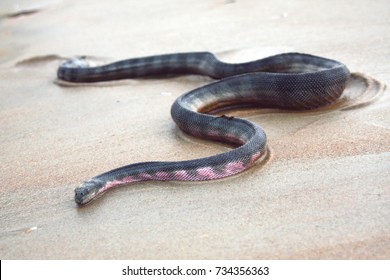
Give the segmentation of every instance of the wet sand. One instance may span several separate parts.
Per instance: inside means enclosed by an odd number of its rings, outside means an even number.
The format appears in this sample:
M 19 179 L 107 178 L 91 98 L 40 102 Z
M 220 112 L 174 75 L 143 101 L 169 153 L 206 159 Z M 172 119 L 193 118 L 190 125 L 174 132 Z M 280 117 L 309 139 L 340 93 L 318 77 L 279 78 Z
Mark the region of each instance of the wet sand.
M 125 2 L 47 0 L 31 5 L 30 1 L 20 1 L 16 7 L 11 0 L 0 3 L 0 177 L 0 259 L 339 259 L 390 259 L 390 94 L 385 85 L 390 83 L 390 28 L 388 21 L 389 1 L 317 1 L 314 6 L 310 1 L 188 1 L 155 1 Z M 268 160 L 235 177 L 211 182 L 192 183 L 174 182 L 145 182 L 113 190 L 86 207 L 78 208 L 73 199 L 73 189 L 82 181 L 112 168 L 135 162 L 157 160 L 180 160 L 203 157 L 225 151 L 227 147 L 187 137 L 177 129 L 170 117 L 170 105 L 184 92 L 210 82 L 208 78 L 192 76 L 166 79 L 132 80 L 85 86 L 64 86 L 56 83 L 56 70 L 62 60 L 77 55 L 88 55 L 97 62 L 164 53 L 206 50 L 213 52 L 225 61 L 246 61 L 282 52 L 294 51 L 314 54 L 340 60 L 355 74 L 351 79 L 341 103 L 332 107 L 310 112 L 290 112 L 255 110 L 234 113 L 262 125 L 267 134 L 270 156 Z

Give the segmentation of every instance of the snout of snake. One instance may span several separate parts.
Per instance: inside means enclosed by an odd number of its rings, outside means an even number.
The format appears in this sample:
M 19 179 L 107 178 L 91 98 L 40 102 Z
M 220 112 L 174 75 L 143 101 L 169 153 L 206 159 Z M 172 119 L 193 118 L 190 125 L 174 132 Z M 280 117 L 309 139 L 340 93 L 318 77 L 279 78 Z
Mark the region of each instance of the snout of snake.
M 135 163 L 108 171 L 82 183 L 75 191 L 75 200 L 78 205 L 83 205 L 95 199 L 110 189 L 122 185 L 146 180 L 165 181 L 198 181 L 218 179 L 236 174 L 251 167 L 266 152 L 266 135 L 261 127 L 247 120 L 232 117 L 207 115 L 210 111 L 233 105 L 245 105 L 299 110 L 312 109 L 330 104 L 339 98 L 345 88 L 350 72 L 345 65 L 337 61 L 307 54 L 293 53 L 280 54 L 250 62 L 234 64 L 224 63 L 208 52 L 198 52 L 161 55 L 124 60 L 97 67 L 90 67 L 85 59 L 78 58 L 64 62 L 58 69 L 58 78 L 69 82 L 84 83 L 123 79 L 191 74 L 204 75 L 219 80 L 205 86 L 195 89 L 180 96 L 171 107 L 171 116 L 179 128 L 186 133 L 195 137 L 231 144 L 233 149 L 227 152 L 204 158 L 184 161 L 159 161 Z

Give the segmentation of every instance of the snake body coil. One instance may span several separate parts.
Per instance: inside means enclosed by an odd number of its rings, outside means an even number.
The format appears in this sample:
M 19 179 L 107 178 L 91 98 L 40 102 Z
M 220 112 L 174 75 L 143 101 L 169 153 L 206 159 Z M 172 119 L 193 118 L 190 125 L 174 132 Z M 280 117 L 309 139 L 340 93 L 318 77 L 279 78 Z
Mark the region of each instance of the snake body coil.
M 195 137 L 228 143 L 235 147 L 230 151 L 209 157 L 192 160 L 175 162 L 146 162 L 127 165 L 96 176 L 80 185 L 75 191 L 75 202 L 80 205 L 86 204 L 111 188 L 133 182 L 150 180 L 165 181 L 197 181 L 217 179 L 232 175 L 249 168 L 266 152 L 266 135 L 261 127 L 244 119 L 222 116 L 211 116 L 206 113 L 227 106 L 239 106 L 243 105 L 280 108 L 298 110 L 311 109 L 330 104 L 341 96 L 350 73 L 345 65 L 336 61 L 311 55 L 296 53 L 289 53 L 277 55 L 251 62 L 236 64 L 230 64 L 219 61 L 213 54 L 206 52 L 198 53 L 182 53 L 125 60 L 97 67 L 89 67 L 83 59 L 68 60 L 60 66 L 57 74 L 59 79 L 72 82 L 93 82 L 144 77 L 191 74 L 205 75 L 220 80 L 184 94 L 175 101 L 171 109 L 172 118 L 182 131 Z

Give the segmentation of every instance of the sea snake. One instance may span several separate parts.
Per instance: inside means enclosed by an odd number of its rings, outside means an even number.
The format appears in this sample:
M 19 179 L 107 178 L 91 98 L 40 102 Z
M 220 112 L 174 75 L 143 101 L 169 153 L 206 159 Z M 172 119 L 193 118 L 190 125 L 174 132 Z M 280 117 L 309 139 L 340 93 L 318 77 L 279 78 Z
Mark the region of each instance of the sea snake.
M 210 52 L 192 52 L 161 55 L 130 59 L 91 68 L 85 59 L 79 58 L 66 61 L 59 66 L 57 75 L 60 80 L 86 83 L 113 80 L 174 75 L 195 74 L 208 76 L 219 80 L 190 91 L 177 98 L 171 108 L 171 116 L 179 128 L 186 133 L 195 137 L 227 143 L 234 147 L 229 151 L 209 157 L 183 161 L 157 161 L 136 163 L 120 167 L 96 176 L 84 182 L 75 189 L 75 200 L 78 205 L 84 205 L 114 187 L 135 182 L 151 180 L 160 181 L 198 181 L 218 179 L 236 174 L 251 167 L 266 151 L 266 134 L 260 126 L 247 120 L 234 117 L 209 115 L 208 113 L 226 106 L 258 106 L 298 110 L 311 109 L 330 104 L 340 97 L 351 74 L 345 65 L 337 61 L 312 55 L 297 53 L 285 53 L 250 62 L 233 64 L 221 62 Z

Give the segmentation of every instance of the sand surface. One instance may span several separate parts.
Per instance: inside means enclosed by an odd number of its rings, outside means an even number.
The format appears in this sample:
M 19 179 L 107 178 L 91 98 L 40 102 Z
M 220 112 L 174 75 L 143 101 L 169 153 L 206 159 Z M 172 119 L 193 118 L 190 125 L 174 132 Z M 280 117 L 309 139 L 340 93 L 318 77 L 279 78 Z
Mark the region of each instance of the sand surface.
M 390 4 L 389 0 L 371 1 L 255 1 L 193 0 L 134 1 L 58 0 L 20 1 L 2 0 L 0 7 L 0 259 L 337 259 L 390 259 L 390 94 L 385 85 L 390 83 L 390 26 L 389 22 Z M 170 182 L 146 182 L 113 190 L 86 207 L 78 208 L 75 203 L 73 189 L 82 181 L 112 168 L 135 162 L 157 160 L 180 160 L 203 157 L 225 151 L 227 147 L 191 138 L 178 131 L 169 115 L 171 103 L 184 92 L 210 82 L 208 78 L 192 76 L 157 80 L 130 80 L 86 86 L 64 86 L 56 83 L 56 71 L 61 60 L 78 55 L 88 55 L 97 63 L 153 54 L 205 50 L 213 52 L 225 61 L 246 61 L 282 52 L 297 51 L 333 58 L 344 62 L 355 75 L 350 80 L 343 100 L 335 106 L 311 112 L 286 112 L 255 110 L 235 113 L 261 125 L 267 133 L 270 155 L 268 160 L 235 177 L 212 182 L 192 183 Z

